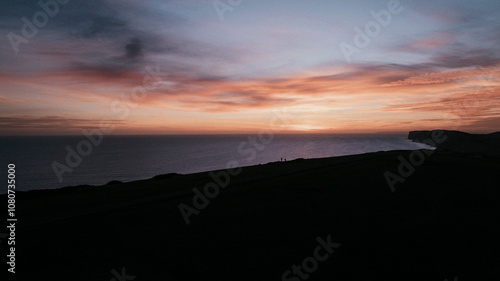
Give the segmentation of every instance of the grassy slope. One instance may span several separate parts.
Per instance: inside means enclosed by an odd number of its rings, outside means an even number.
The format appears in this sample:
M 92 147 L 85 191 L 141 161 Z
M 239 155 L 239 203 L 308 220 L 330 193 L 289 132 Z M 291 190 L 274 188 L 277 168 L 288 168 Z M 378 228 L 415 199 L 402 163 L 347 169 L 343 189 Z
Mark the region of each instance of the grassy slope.
M 500 170 L 500 160 L 496 158 L 471 156 L 440 152 L 431 156 L 403 183 L 396 184 L 396 193 L 391 193 L 383 175 L 386 169 L 396 173 L 400 155 L 408 155 L 408 151 L 393 151 L 352 156 L 284 162 L 244 168 L 241 174 L 231 178 L 231 183 L 187 226 L 179 213 L 178 204 L 182 202 L 192 206 L 192 187 L 202 187 L 211 180 L 207 173 L 177 176 L 163 180 L 148 180 L 101 187 L 71 188 L 53 191 L 18 193 L 17 266 L 19 280 L 109 280 L 114 277 L 109 270 L 125 267 L 128 274 L 137 276 L 135 280 L 280 280 L 283 272 L 312 254 L 317 244 L 316 237 L 326 238 L 330 233 L 334 242 L 342 244 L 307 280 L 442 280 L 459 276 L 459 280 L 500 280 L 499 268 Z

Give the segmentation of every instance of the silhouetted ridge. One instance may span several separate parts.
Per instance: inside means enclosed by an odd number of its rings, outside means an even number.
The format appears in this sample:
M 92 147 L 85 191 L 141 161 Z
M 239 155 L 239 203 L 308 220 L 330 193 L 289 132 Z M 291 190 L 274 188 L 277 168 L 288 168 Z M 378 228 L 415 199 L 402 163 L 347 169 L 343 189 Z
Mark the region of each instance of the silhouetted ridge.
M 428 140 L 432 140 L 433 133 L 436 134 L 441 131 L 445 142 L 435 144 L 436 149 L 440 151 L 450 151 L 462 153 L 489 155 L 500 156 L 500 132 L 496 132 L 489 134 L 473 134 L 457 131 L 441 130 L 435 130 L 431 131 L 410 131 L 407 138 L 415 142 L 425 143 L 429 144 Z

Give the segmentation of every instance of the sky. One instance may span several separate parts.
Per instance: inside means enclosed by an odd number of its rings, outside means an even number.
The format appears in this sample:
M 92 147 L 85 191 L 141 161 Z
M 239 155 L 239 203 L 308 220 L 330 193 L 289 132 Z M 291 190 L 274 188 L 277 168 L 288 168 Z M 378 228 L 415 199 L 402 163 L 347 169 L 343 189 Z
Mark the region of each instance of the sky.
M 164 1 L 158 0 L 24 0 L 7 0 L 0 3 L 0 135 L 79 135 L 85 130 L 98 130 L 110 134 L 211 134 L 271 132 L 281 133 L 399 133 L 414 130 L 449 129 L 480 133 L 500 132 L 500 0 L 465 1 L 461 0 L 420 1 L 402 0 L 205 0 Z M 288 119 L 279 126 L 273 125 L 272 120 L 285 112 Z

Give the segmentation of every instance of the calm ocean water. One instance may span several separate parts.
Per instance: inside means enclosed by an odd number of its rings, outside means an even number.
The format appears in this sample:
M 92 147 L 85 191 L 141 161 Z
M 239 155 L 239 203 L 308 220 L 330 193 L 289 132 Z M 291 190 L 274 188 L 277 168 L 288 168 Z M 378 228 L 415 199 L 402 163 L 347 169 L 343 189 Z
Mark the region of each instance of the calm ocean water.
M 128 181 L 151 178 L 156 175 L 168 173 L 192 173 L 225 168 L 228 161 L 234 160 L 241 166 L 269 163 L 284 158 L 291 160 L 298 158 L 314 158 L 336 156 L 391 150 L 429 148 L 425 145 L 411 142 L 405 136 L 385 135 L 276 135 L 268 144 L 264 144 L 256 135 L 234 135 L 230 136 L 105 136 L 98 146 L 93 145 L 90 154 L 81 157 L 81 163 L 72 168 L 66 161 L 68 153 L 67 146 L 76 151 L 78 144 L 88 139 L 84 136 L 6 137 L 0 137 L 0 157 L 2 164 L 2 173 L 7 180 L 7 165 L 13 162 L 16 166 L 16 174 L 17 190 L 49 189 L 86 184 L 93 185 L 101 185 L 113 180 Z M 55 161 L 73 170 L 62 174 L 62 182 L 60 182 L 52 166 Z M 7 193 L 3 186 L 1 193 Z M 87 147 L 82 146 L 84 154 Z M 250 138 L 255 138 L 255 145 Z M 69 161 L 77 161 L 71 157 Z

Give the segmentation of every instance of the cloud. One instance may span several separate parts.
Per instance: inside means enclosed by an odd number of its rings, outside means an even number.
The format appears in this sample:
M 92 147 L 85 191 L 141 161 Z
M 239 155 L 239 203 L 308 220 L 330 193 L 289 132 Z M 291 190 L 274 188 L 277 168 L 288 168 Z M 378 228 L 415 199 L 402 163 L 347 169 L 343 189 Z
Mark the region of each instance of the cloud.
M 390 52 L 396 52 L 409 57 L 418 55 L 423 63 L 427 63 L 430 67 L 453 69 L 496 66 L 500 64 L 500 51 L 497 47 L 500 43 L 500 15 L 498 11 L 500 7 L 500 1 L 475 1 L 457 0 L 452 2 L 448 1 L 436 1 L 418 5 L 414 3 L 413 8 L 432 24 L 432 29 L 421 29 L 418 34 L 406 34 L 395 47 L 391 48 Z
M 129 58 L 133 59 L 141 55 L 143 47 L 142 48 L 141 40 L 137 38 L 132 38 L 129 43 L 125 46 L 127 59 L 128 58 Z
M 184 1 L 93 0 L 89 1 L 69 1 L 28 43 L 20 45 L 20 52 L 16 57 L 7 39 L 0 43 L 1 61 L 5 58 L 11 61 L 0 66 L 0 80 L 2 84 L 1 107 L 15 105 L 21 115 L 3 117 L 1 124 L 12 130 L 24 124 L 30 128 L 68 128 L 72 130 L 96 125 L 92 119 L 52 116 L 53 110 L 78 108 L 83 116 L 91 116 L 117 98 L 129 96 L 135 87 L 143 86 L 148 73 L 145 68 L 158 65 L 161 73 L 136 110 L 143 116 L 161 111 L 208 116 L 222 114 L 255 116 L 278 107 L 289 106 L 309 112 L 330 112 L 343 119 L 364 120 L 381 118 L 373 122 L 388 124 L 414 122 L 407 120 L 431 119 L 445 108 L 455 108 L 471 99 L 468 92 L 486 77 L 499 78 L 500 52 L 500 17 L 495 9 L 499 2 L 441 1 L 423 4 L 412 3 L 428 21 L 404 30 L 405 41 L 399 38 L 394 25 L 362 52 L 370 62 L 349 65 L 335 60 L 336 28 L 323 24 L 322 17 L 315 18 L 320 24 L 299 30 L 294 29 L 296 22 L 286 21 L 301 13 L 269 20 L 256 23 L 253 9 L 240 7 L 240 17 L 221 24 L 210 1 L 202 4 Z M 5 39 L 8 32 L 20 33 L 23 24 L 21 17 L 31 17 L 39 8 L 37 0 L 24 1 L 5 1 L 0 4 L 1 21 L 0 36 Z M 481 105 L 479 110 L 463 110 L 471 124 L 482 118 L 495 118 L 495 109 L 488 105 Z M 408 16 L 399 19 L 403 25 L 411 24 L 416 12 L 408 7 Z M 400 112 L 414 114 L 406 120 L 401 120 Z M 380 49 L 386 39 L 395 46 Z M 346 21 L 345 28 L 352 30 L 351 22 Z M 343 16 L 355 18 L 358 12 Z M 322 51 L 333 45 L 326 55 Z M 313 11 L 315 5 L 306 5 Z M 499 99 L 494 93 L 490 99 Z M 311 69 L 321 63 L 321 68 Z M 132 117 L 130 123 L 138 121 Z
M 18 102 L 26 102 L 26 101 L 18 99 L 12 98 L 8 98 L 1 95 L 0 96 L 0 105 L 3 104 Z
M 395 51 L 408 53 L 409 52 L 423 54 L 444 48 L 454 43 L 457 37 L 456 33 L 448 32 L 437 32 L 432 34 L 424 36 L 423 38 L 415 39 L 395 47 L 394 48 Z
M 433 113 L 441 118 L 421 120 L 424 121 L 431 121 L 458 127 L 457 129 L 464 129 L 475 131 L 487 131 L 498 130 L 498 123 L 494 124 L 494 120 L 498 121 L 500 117 L 500 86 L 489 86 L 473 89 L 464 88 L 463 91 L 455 92 L 444 97 L 439 97 L 420 102 L 392 104 L 387 106 L 382 110 L 392 112 L 412 112 L 421 114 L 426 113 Z
M 481 132 L 490 133 L 498 131 L 498 124 L 500 124 L 500 116 L 497 116 L 493 117 L 483 118 L 471 121 L 470 124 L 467 124 L 460 128 L 466 131 L 477 131 Z
M 393 87 L 394 86 L 407 86 L 427 84 L 433 84 L 448 83 L 459 80 L 466 79 L 476 78 L 486 76 L 491 76 L 496 73 L 496 68 L 472 68 L 470 69 L 465 69 L 449 71 L 434 72 L 426 73 L 422 75 L 409 77 L 396 81 L 382 85 L 383 86 Z
M 497 50 L 487 49 L 465 49 L 460 50 L 448 50 L 446 53 L 442 53 L 436 56 L 431 59 L 431 64 L 438 67 L 453 68 L 476 67 L 485 67 L 496 66 L 500 64 L 500 55 Z
M 92 129 L 99 128 L 101 120 L 78 118 L 69 118 L 61 116 L 45 116 L 23 115 L 18 116 L 0 117 L 0 125 L 3 135 L 24 133 L 29 132 L 35 132 L 43 134 L 61 133 L 61 128 L 65 128 L 65 133 L 81 133 L 81 129 Z M 109 123 L 109 126 L 113 125 L 118 126 L 126 123 L 122 120 L 104 120 Z
M 178 27 L 183 22 L 182 18 L 167 11 L 158 12 L 154 7 L 147 6 L 144 2 L 95 0 L 93 1 L 71 1 L 65 5 L 59 5 L 59 11 L 55 16 L 50 17 L 47 25 L 38 29 L 36 35 L 28 40 L 28 43 L 19 45 L 19 54 L 15 54 L 8 40 L 3 40 L 0 48 L 1 52 L 16 57 L 16 64 L 2 65 L 0 67 L 5 70 L 31 74 L 37 70 L 33 67 L 32 56 L 45 61 L 45 70 L 67 70 L 83 68 L 91 68 L 107 70 L 130 70 L 139 68 L 148 62 L 147 58 L 163 53 L 175 52 L 177 44 L 182 44 L 183 40 L 169 32 Z M 13 32 L 22 36 L 23 17 L 31 19 L 33 14 L 41 9 L 37 1 L 6 1 L 1 8 L 10 11 L 1 21 L 0 36 L 6 39 L 8 33 Z M 174 44 L 170 42 L 179 42 Z

